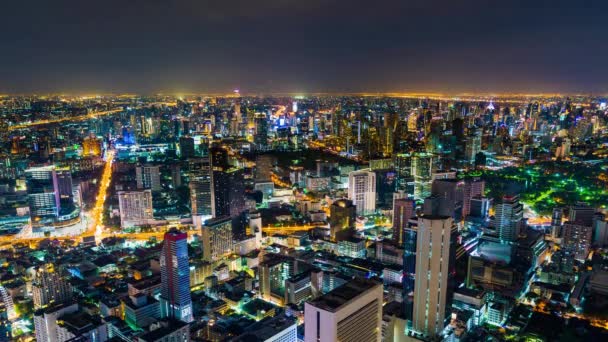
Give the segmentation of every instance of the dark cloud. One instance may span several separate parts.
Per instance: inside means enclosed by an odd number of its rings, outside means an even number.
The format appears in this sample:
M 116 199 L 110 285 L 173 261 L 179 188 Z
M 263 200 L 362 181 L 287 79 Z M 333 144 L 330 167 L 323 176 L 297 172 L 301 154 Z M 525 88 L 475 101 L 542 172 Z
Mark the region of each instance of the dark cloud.
M 0 92 L 176 91 L 213 92 L 239 87 L 246 92 L 403 90 L 478 91 L 606 91 L 608 48 L 604 42 L 608 29 L 605 23 L 608 5 L 605 1 L 493 1 L 413 0 L 366 1 L 356 0 L 261 0 L 171 1 L 167 0 L 49 1 L 22 1 L 5 2 L 0 9 Z

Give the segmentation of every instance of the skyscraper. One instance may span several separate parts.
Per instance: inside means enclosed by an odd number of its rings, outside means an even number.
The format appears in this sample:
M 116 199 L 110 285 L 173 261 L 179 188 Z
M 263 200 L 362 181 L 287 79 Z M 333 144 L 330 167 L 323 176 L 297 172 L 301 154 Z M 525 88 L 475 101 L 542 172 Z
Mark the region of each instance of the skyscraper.
M 382 337 L 381 329 L 382 321 L 383 285 L 372 280 L 356 278 L 336 288 L 321 297 L 305 303 L 304 317 L 306 322 L 304 341 L 311 342 L 355 341 L 380 342 Z
M 122 228 L 128 227 L 139 226 L 147 224 L 153 219 L 152 194 L 151 190 L 144 190 L 142 191 L 119 191 L 118 194 L 120 215 Z
M 593 243 L 601 247 L 608 245 L 608 223 L 604 214 L 600 213 L 595 213 L 593 221 Z
M 563 209 L 561 208 L 554 208 L 552 213 L 551 224 L 551 235 L 553 239 L 557 239 L 561 237 L 561 229 L 562 225 Z
M 446 313 L 446 303 L 448 299 L 448 286 L 451 238 L 454 227 L 453 218 L 446 216 L 422 216 L 418 222 L 415 283 L 412 327 L 415 332 L 428 336 L 435 336 L 443 330 Z
M 469 164 L 473 164 L 475 161 L 475 157 L 481 150 L 481 136 L 479 132 L 475 132 L 467 136 L 465 146 L 465 159 Z
M 182 159 L 186 159 L 191 158 L 196 156 L 195 143 L 193 138 L 189 136 L 183 136 L 179 138 L 179 142 L 180 154 Z
M 403 311 L 405 318 L 411 321 L 413 317 L 413 299 L 415 287 L 416 263 L 418 224 L 412 224 L 405 227 L 402 234 L 403 248 L 404 249 L 403 256 L 403 277 L 402 281 L 403 289 Z
M 462 180 L 454 179 L 437 179 L 432 182 L 432 195 L 444 199 L 450 208 L 450 214 L 448 214 L 458 221 L 462 218 L 463 196 L 464 183 Z
M 216 261 L 231 253 L 233 245 L 232 222 L 231 218 L 227 216 L 207 220 L 202 227 L 203 255 L 203 260 L 210 262 Z
M 403 153 L 395 155 L 394 160 L 394 165 L 397 177 L 396 184 L 396 191 L 404 191 L 408 194 L 413 195 L 414 187 L 414 179 L 412 175 L 412 158 L 411 154 L 407 153 Z
M 429 196 L 431 192 L 432 173 L 432 169 L 433 159 L 432 154 L 426 153 L 417 153 L 412 156 L 412 173 L 414 180 L 414 199 L 423 199 Z
M 575 205 L 569 208 L 569 214 L 568 221 L 587 226 L 592 226 L 593 222 L 593 218 L 596 211 L 594 208 L 583 202 L 580 202 Z
M 519 202 L 519 196 L 504 196 L 499 203 L 495 204 L 495 226 L 500 239 L 504 241 L 513 242 L 517 239 L 522 228 L 523 220 L 523 206 Z
M 255 119 L 255 129 L 254 142 L 257 149 L 263 151 L 268 148 L 268 121 L 265 114 L 256 114 Z
M 76 208 L 73 201 L 71 171 L 66 168 L 57 168 L 54 166 L 44 166 L 31 168 L 25 171 L 27 191 L 32 225 L 34 229 L 39 228 L 50 227 L 61 217 L 72 217 Z
M 392 227 L 393 235 L 393 239 L 397 244 L 402 245 L 404 241 L 403 237 L 404 231 L 407 227 L 410 219 L 415 216 L 416 205 L 414 199 L 404 198 L 394 200 L 393 209 L 393 222 Z
M 37 341 L 53 342 L 66 341 L 59 338 L 57 320 L 61 317 L 65 315 L 77 312 L 79 309 L 79 305 L 75 303 L 71 304 L 60 304 L 52 306 L 48 308 L 37 310 L 34 314 L 34 326 Z
M 229 216 L 233 218 L 241 215 L 246 208 L 244 195 L 245 191 L 244 177 L 244 173 L 243 169 L 235 168 L 231 168 L 224 170 L 215 170 L 215 164 L 212 177 L 213 181 L 214 217 Z
M 483 196 L 485 189 L 485 181 L 478 178 L 471 179 L 465 179 L 463 193 L 463 202 L 462 207 L 463 217 L 467 217 L 471 211 L 471 199 L 477 196 Z
M 193 218 L 193 223 L 198 227 L 202 226 L 202 221 L 207 218 L 212 216 L 214 212 L 214 203 L 212 183 L 212 172 L 209 157 L 203 157 L 190 162 L 190 168 L 189 172 L 190 180 L 189 184 L 192 214 Z
M 356 206 L 357 214 L 361 215 L 375 212 L 376 198 L 376 176 L 374 172 L 364 170 L 349 172 L 348 197 L 354 204 Z
M 341 231 L 356 227 L 355 226 L 356 214 L 356 208 L 352 201 L 345 199 L 341 199 L 334 202 L 330 207 L 330 216 L 329 220 L 330 228 L 330 238 L 335 241 Z
M 160 257 L 161 275 L 161 293 L 160 300 L 162 317 L 170 317 L 188 323 L 193 320 L 192 304 L 190 292 L 190 275 L 188 255 L 187 234 L 174 229 L 165 233 L 163 246 Z

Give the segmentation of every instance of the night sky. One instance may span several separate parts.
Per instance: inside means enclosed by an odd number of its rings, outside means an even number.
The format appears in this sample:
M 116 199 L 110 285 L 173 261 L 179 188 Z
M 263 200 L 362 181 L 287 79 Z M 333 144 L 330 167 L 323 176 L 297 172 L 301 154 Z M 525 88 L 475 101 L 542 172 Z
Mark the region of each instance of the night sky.
M 297 92 L 426 91 L 451 92 L 608 92 L 608 1 L 460 0 L 213 0 L 165 1 L 157 0 L 16 0 L 2 2 L 0 13 L 0 93 L 45 92 L 137 92 L 141 93 L 226 92 L 239 87 L 243 93 Z

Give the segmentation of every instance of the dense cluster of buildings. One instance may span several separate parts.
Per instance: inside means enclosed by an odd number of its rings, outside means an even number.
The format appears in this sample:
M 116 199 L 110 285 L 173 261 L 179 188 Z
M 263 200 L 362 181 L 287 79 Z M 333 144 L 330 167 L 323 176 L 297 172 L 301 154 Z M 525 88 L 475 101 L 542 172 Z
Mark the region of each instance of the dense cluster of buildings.
M 608 226 L 604 201 L 607 197 L 608 112 L 603 99 L 550 97 L 446 98 L 346 97 L 242 97 L 238 93 L 223 97 L 190 96 L 185 98 L 122 96 L 83 98 L 0 97 L 0 296 L 0 341 L 35 337 L 37 341 L 345 341 L 484 340 L 494 338 L 556 338 L 538 327 L 560 323 L 559 337 L 575 333 L 593 340 L 607 337 L 608 319 L 600 314 L 608 308 Z M 579 170 L 589 170 L 585 178 L 594 188 L 583 190 L 576 186 Z M 540 192 L 541 179 L 556 182 Z

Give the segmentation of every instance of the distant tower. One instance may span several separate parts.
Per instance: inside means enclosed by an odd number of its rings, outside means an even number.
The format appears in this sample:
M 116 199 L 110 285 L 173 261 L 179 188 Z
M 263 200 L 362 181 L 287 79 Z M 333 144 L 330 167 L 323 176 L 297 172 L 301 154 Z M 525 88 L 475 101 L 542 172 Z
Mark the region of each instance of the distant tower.
M 193 320 L 192 303 L 190 292 L 190 273 L 188 255 L 187 234 L 174 229 L 165 233 L 163 246 L 160 257 L 161 273 L 161 294 L 160 298 L 161 306 L 161 313 L 163 317 L 169 317 L 189 323 Z
M 203 221 L 213 216 L 215 203 L 214 203 L 212 183 L 212 171 L 209 157 L 202 157 L 194 160 L 190 160 L 190 166 L 189 170 L 190 178 L 189 186 L 192 211 L 193 223 L 197 228 L 201 228 Z

